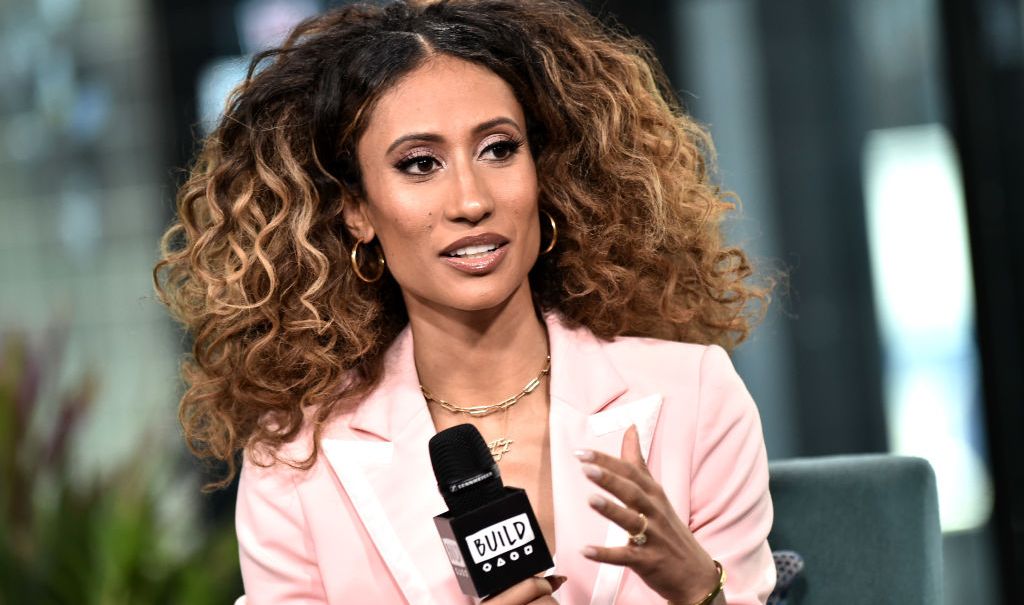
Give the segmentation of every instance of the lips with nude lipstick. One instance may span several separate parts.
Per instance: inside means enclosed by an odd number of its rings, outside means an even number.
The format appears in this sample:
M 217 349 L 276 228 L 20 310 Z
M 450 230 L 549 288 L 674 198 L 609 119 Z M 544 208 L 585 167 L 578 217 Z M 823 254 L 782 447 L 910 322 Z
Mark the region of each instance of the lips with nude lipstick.
M 440 253 L 441 259 L 457 270 L 474 275 L 480 275 L 488 273 L 496 267 L 504 257 L 509 242 L 507 238 L 493 233 L 485 233 L 461 238 L 448 246 Z

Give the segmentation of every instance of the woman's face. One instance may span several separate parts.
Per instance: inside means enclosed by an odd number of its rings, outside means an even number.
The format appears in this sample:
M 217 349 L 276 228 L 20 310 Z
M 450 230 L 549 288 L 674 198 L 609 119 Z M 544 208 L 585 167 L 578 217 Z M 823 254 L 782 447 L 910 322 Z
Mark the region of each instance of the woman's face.
M 346 222 L 353 234 L 365 243 L 378 236 L 389 270 L 401 287 L 408 307 L 425 306 L 470 311 L 495 308 L 518 291 L 529 301 L 527 276 L 538 255 L 540 239 L 537 175 L 527 142 L 524 114 L 509 85 L 486 68 L 441 54 L 406 76 L 379 99 L 356 149 L 366 198 L 345 208 Z

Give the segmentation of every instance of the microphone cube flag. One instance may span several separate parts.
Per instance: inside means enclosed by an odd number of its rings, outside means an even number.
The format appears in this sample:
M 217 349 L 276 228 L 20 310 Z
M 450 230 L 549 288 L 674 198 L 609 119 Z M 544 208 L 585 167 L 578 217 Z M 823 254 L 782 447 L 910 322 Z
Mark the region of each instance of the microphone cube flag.
M 545 571 L 553 566 L 553 562 L 525 491 L 518 488 L 504 487 L 502 496 L 469 511 L 454 516 L 450 510 L 433 518 L 462 592 L 472 597 L 483 598 L 496 594 L 530 577 Z

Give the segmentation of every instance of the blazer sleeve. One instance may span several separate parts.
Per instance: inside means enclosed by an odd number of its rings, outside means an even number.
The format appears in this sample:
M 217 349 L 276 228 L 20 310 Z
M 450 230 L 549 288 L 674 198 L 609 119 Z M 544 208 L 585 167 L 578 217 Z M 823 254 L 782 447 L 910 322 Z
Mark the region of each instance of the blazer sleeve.
M 251 462 L 247 451 L 240 478 L 236 508 L 236 532 L 238 537 L 241 572 L 246 593 L 244 601 L 245 605 L 320 605 L 328 603 L 291 468 L 279 463 L 269 467 L 262 467 Z
M 765 603 L 775 584 L 776 571 L 767 539 L 772 524 L 773 510 L 768 488 L 768 466 L 759 414 L 751 397 L 724 350 L 714 344 L 706 349 L 701 361 L 696 435 L 691 473 L 690 527 L 696 539 L 711 556 L 722 564 L 727 574 L 724 592 L 729 605 L 752 605 Z

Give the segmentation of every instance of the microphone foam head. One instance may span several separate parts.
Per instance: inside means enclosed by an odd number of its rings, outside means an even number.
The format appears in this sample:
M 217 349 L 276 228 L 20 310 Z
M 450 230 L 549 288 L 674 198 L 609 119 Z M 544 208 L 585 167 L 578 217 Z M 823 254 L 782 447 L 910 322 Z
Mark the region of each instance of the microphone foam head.
M 491 453 L 478 430 L 471 424 L 461 424 L 439 432 L 430 439 L 429 452 L 438 486 L 450 510 L 456 512 L 469 509 L 501 496 L 503 486 L 500 477 L 500 473 Z

